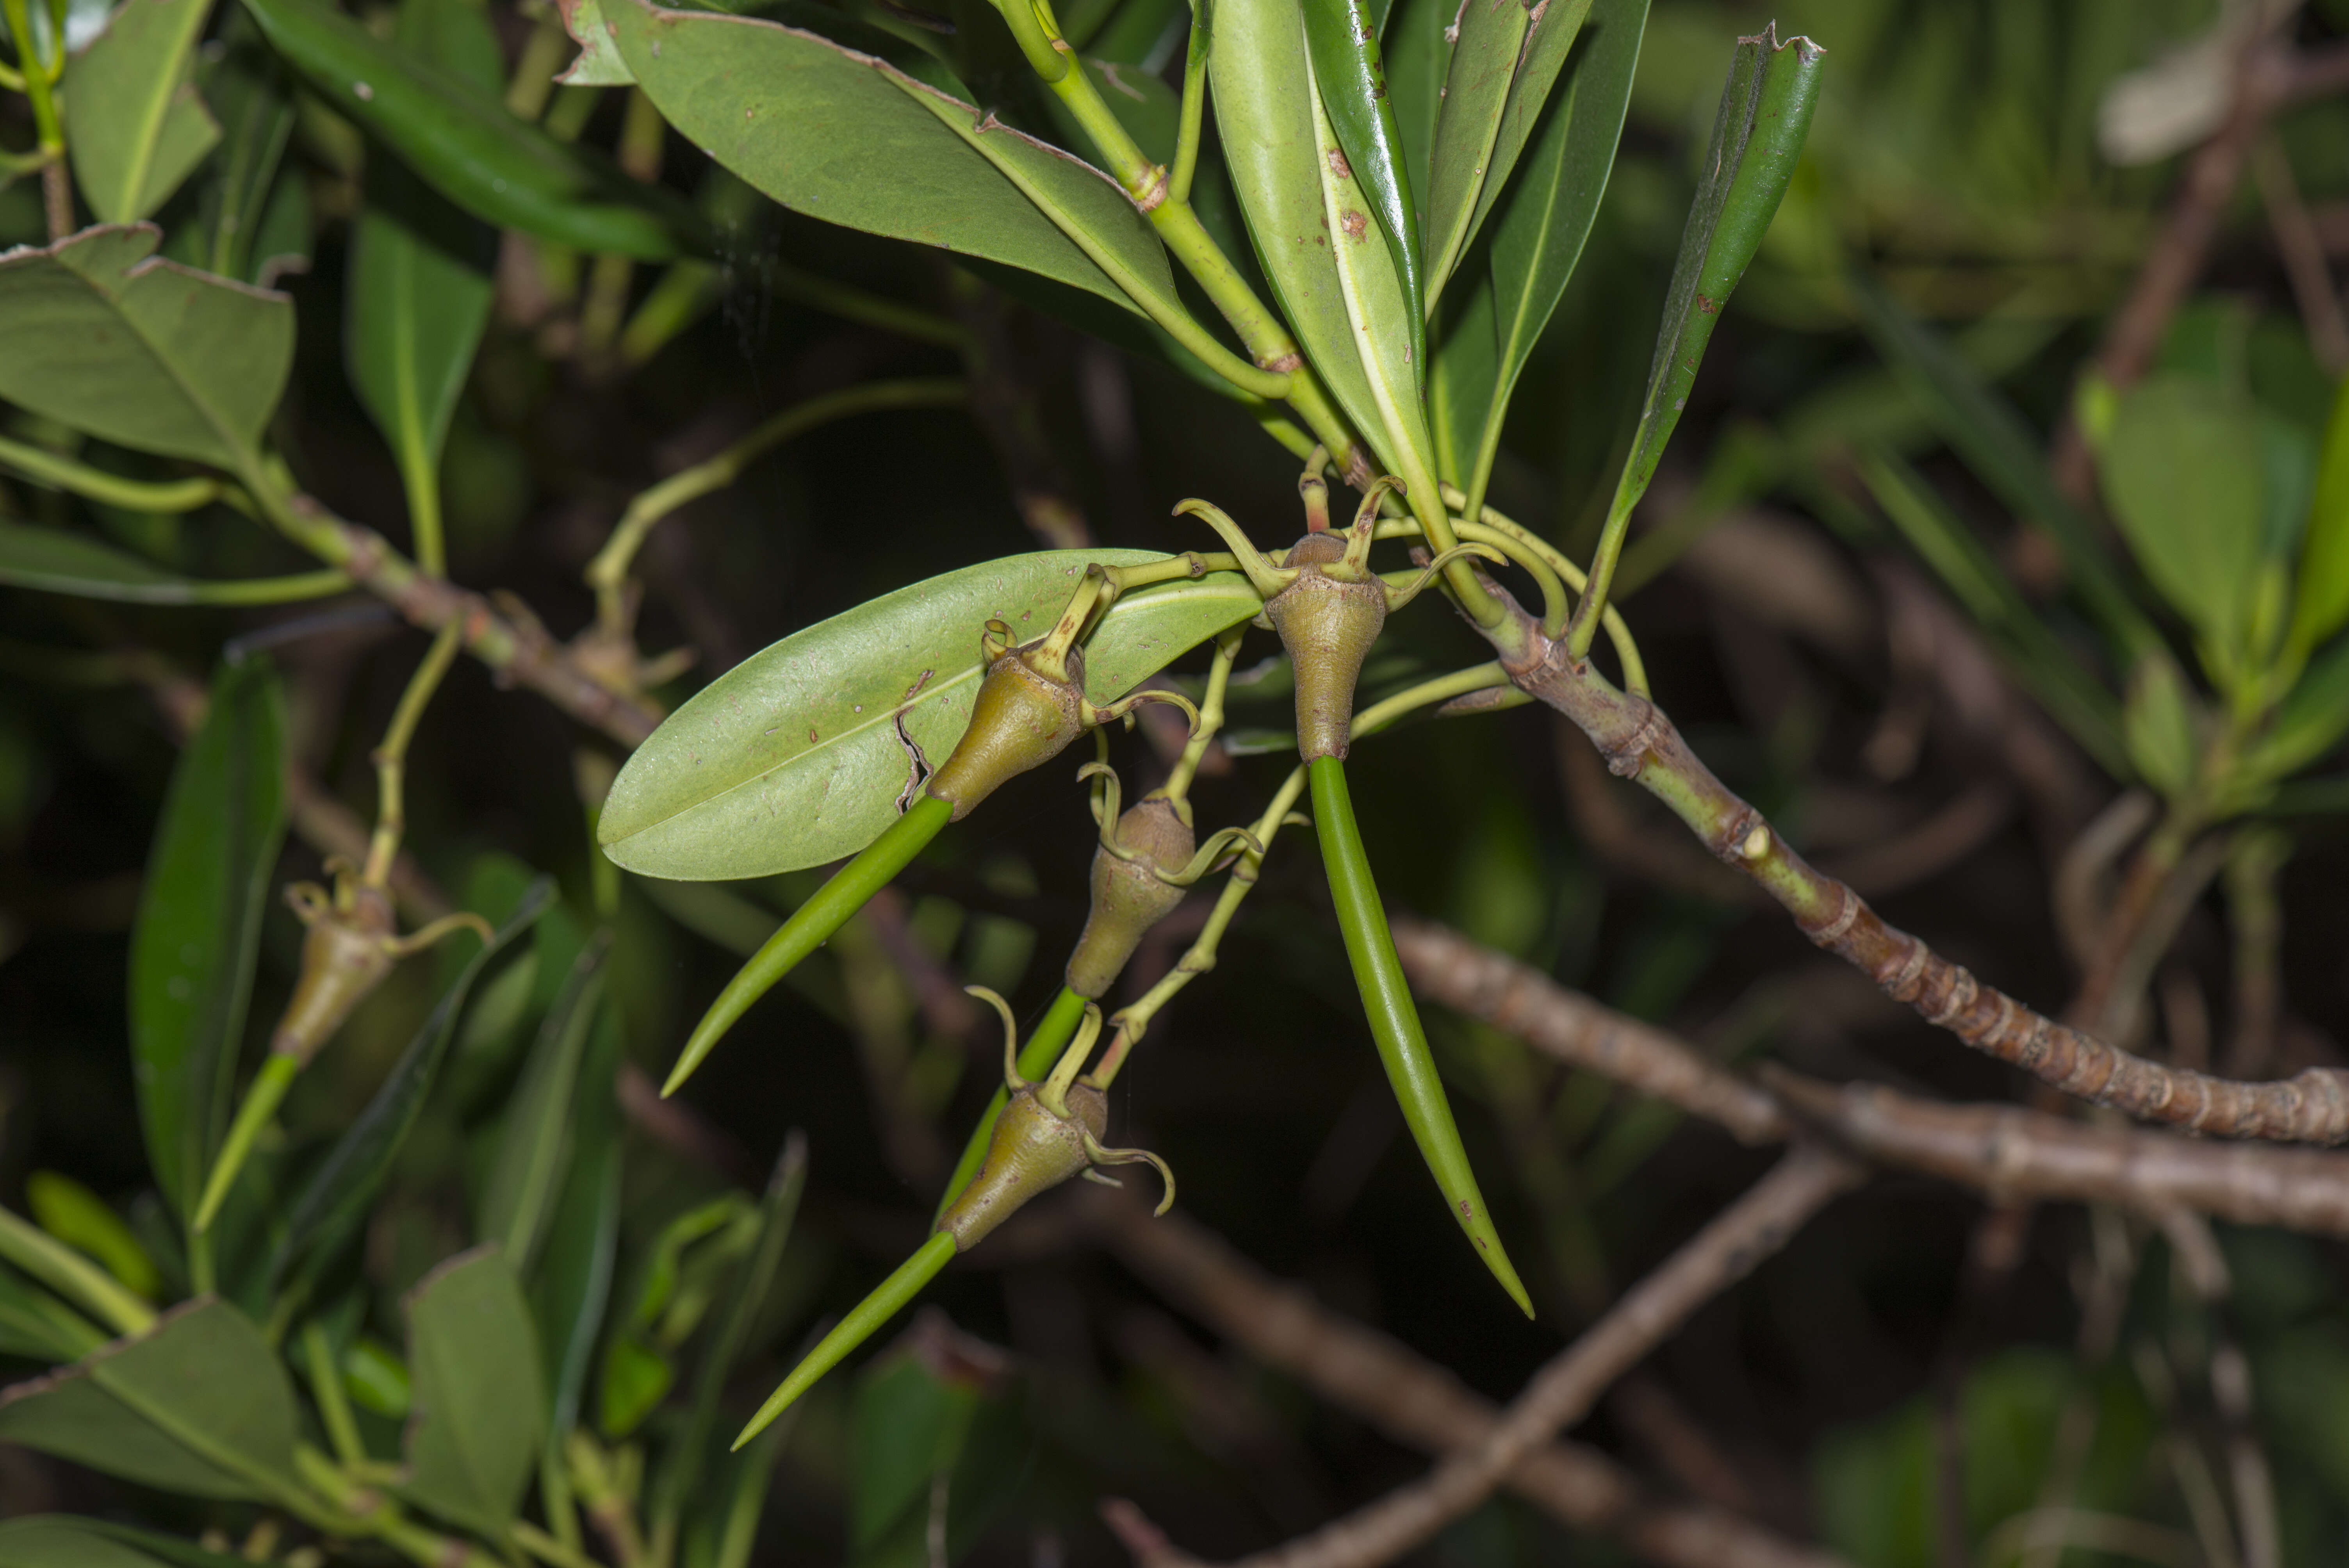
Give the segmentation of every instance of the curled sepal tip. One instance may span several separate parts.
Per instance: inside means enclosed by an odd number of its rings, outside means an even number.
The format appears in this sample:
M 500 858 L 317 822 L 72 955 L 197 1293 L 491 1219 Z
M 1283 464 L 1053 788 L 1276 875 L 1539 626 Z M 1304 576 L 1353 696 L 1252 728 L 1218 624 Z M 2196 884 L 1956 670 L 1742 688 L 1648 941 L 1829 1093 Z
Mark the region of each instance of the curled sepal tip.
M 731 1447 L 738 1450 L 775 1420 L 785 1409 L 918 1295 L 957 1253 L 954 1239 L 944 1233 L 934 1234 L 893 1274 L 857 1305 L 792 1370 L 739 1433 Z
M 1113 1186 L 1120 1184 L 1116 1179 L 1103 1174 L 1099 1168 L 1104 1166 L 1145 1163 L 1154 1168 L 1162 1181 L 1162 1199 L 1153 1212 L 1154 1217 L 1163 1217 L 1173 1207 L 1176 1193 L 1175 1181 L 1170 1167 L 1160 1156 L 1143 1149 L 1107 1149 L 1090 1132 L 1085 1135 L 1083 1148 L 1093 1168 L 1085 1172 L 1086 1178 Z

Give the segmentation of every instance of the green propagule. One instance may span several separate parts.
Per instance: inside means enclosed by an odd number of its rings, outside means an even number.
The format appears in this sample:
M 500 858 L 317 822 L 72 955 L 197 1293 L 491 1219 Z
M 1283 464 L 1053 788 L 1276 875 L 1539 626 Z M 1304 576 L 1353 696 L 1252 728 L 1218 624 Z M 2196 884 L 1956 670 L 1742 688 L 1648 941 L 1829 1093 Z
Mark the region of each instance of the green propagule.
M 1561 658 L 1586 682 L 1592 643 L 1605 630 L 1630 697 L 1647 693 L 1639 651 L 1607 596 L 1632 515 L 1677 421 L 1720 311 L 1754 255 L 1791 177 L 1816 96 L 1821 51 L 1807 40 L 1741 39 L 1684 237 L 1636 431 L 1587 572 L 1485 503 L 1503 413 L 1533 344 L 1563 290 L 1604 190 L 1647 13 L 1642 0 L 1594 0 L 1464 14 L 1453 75 L 1489 59 L 1518 62 L 1508 95 L 1433 95 L 1432 141 L 1413 145 L 1398 127 L 1370 16 L 1351 0 L 1307 0 L 1293 35 L 1266 5 L 1234 5 L 1194 27 L 1172 165 L 1146 157 L 1080 68 L 1042 0 L 998 0 L 1016 41 L 1165 252 L 1197 281 L 1256 362 L 1241 361 L 1129 264 L 1135 237 L 1054 196 L 1007 138 L 966 137 L 1164 331 L 1303 460 L 1304 534 L 1275 561 L 1220 509 L 1196 499 L 1176 507 L 1220 533 L 1223 554 L 1074 552 L 949 574 L 778 644 L 734 686 L 679 712 L 623 771 L 605 828 L 616 858 L 657 875 L 736 876 L 858 852 L 793 913 L 719 994 L 688 1040 L 664 1089 L 674 1093 L 754 1002 L 828 939 L 942 831 L 1092 730 L 1100 755 L 1085 767 L 1097 836 L 1090 916 L 1058 995 L 1020 1047 L 1006 1005 L 1005 1085 L 981 1119 L 941 1197 L 930 1239 L 805 1357 L 741 1433 L 747 1442 L 1020 1205 L 1073 1176 L 1145 1161 L 1174 1180 L 1154 1155 L 1106 1147 L 1106 1089 L 1166 1001 L 1206 971 L 1273 841 L 1307 791 L 1335 913 L 1382 1068 L 1454 1222 L 1514 1302 L 1533 1312 L 1478 1187 L 1392 944 L 1344 772 L 1350 742 L 1423 707 L 1461 714 L 1549 697 Z M 1218 729 L 1245 621 L 1277 632 L 1294 671 L 1298 765 L 1254 823 L 1198 836 L 1188 786 Z M 1444 595 L 1497 656 L 1355 709 L 1355 686 L 1388 616 L 1432 586 Z M 1268 309 L 1200 224 L 1188 201 L 1211 80 L 1233 172 L 1282 310 Z M 947 701 L 926 667 L 858 687 L 880 714 L 798 674 L 886 643 L 946 652 L 948 623 L 979 643 L 977 690 Z M 1164 786 L 1126 809 L 1102 727 L 1152 699 L 1184 708 L 1192 735 Z M 1202 933 L 1172 972 L 1106 1021 L 1099 1006 L 1146 932 L 1219 866 L 1229 873 Z M 887 779 L 890 723 L 907 757 L 895 819 L 801 795 L 784 775 L 836 747 L 838 777 L 877 797 Z M 832 813 L 788 858 L 729 847 L 797 799 Z M 1140 683 L 1183 649 L 1216 639 L 1201 706 Z M 842 734 L 773 740 L 784 727 L 747 717 L 814 700 L 845 710 Z M 1539 593 L 1542 614 L 1518 614 L 1484 569 L 1521 570 Z M 1330 476 L 1361 494 L 1350 525 L 1330 527 Z M 1413 569 L 1381 575 L 1370 562 L 1379 541 L 1409 543 Z M 730 783 L 697 775 L 711 745 L 738 746 Z M 1187 592 L 1229 599 L 1134 629 Z M 641 77 L 658 59 L 632 42 L 627 20 L 617 36 Z M 1058 607 L 1049 632 L 1020 641 L 1013 624 Z M 909 725 L 950 750 L 933 773 Z M 1088 695 L 1089 660 L 1112 671 Z M 1554 84 L 1558 112 L 1535 118 Z

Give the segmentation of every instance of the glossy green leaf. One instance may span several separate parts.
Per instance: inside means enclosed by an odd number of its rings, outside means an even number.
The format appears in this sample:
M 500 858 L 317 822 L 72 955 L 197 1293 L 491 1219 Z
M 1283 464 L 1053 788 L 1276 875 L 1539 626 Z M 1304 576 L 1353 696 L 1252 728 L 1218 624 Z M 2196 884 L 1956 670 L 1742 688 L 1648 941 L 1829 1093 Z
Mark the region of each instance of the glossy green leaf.
M 699 234 L 698 222 L 683 199 L 633 180 L 584 147 L 563 142 L 508 112 L 494 93 L 484 93 L 456 73 L 422 61 L 317 0 L 242 0 L 274 48 L 338 112 L 362 126 L 443 195 L 483 221 L 588 253 L 620 254 L 642 260 L 669 260 Z
M 982 669 L 978 635 L 988 618 L 1001 618 L 1021 637 L 1040 635 L 1057 619 L 1089 563 L 1141 564 L 1166 559 L 1154 552 L 1091 550 L 1031 553 L 974 565 L 882 596 L 774 644 L 727 672 L 671 715 L 624 766 L 598 819 L 598 838 L 615 862 L 646 876 L 693 881 L 757 876 L 826 863 L 858 851 L 897 818 L 896 803 L 913 764 L 897 734 L 897 720 L 933 766 L 944 761 L 966 727 Z M 1086 642 L 1087 693 L 1095 703 L 1110 702 L 1200 642 L 1258 612 L 1261 601 L 1237 573 L 1141 589 L 1116 603 Z
M 1502 377 L 1495 288 L 1488 277 L 1471 289 L 1455 289 L 1444 309 L 1441 336 L 1430 375 L 1428 409 L 1438 472 L 1444 480 L 1465 490 L 1476 473 L 1488 426 L 1496 431 L 1499 422 L 1491 417 Z
M 1355 353 L 1370 390 L 1377 422 L 1359 427 L 1381 449 L 1386 467 L 1403 477 L 1413 495 L 1433 494 L 1433 455 L 1421 388 L 1424 367 L 1423 336 L 1389 251 L 1371 232 L 1364 214 L 1370 201 L 1352 175 L 1317 96 L 1310 105 L 1320 156 L 1317 168 L 1324 199 L 1326 222 Z
M 1464 488 L 1474 506 L 1482 505 L 1515 385 L 1572 275 L 1608 183 L 1628 104 L 1649 8 L 1647 0 L 1602 0 L 1573 10 L 1553 0 L 1534 26 L 1535 45 L 1572 37 L 1563 20 L 1581 24 L 1581 11 L 1589 11 L 1588 36 L 1543 124 L 1540 138 L 1498 208 L 1484 285 L 1491 290 L 1495 365 L 1488 411 L 1485 414 Z M 1508 141 L 1515 121 L 1505 114 L 1503 141 Z M 1534 73 L 1530 48 L 1526 74 Z
M 2017 411 L 1965 357 L 1866 276 L 1853 273 L 1847 286 L 1878 351 L 1971 471 L 2017 513 L 2045 530 L 2064 556 L 2067 572 L 2126 663 L 2161 645 L 2161 637 L 2137 603 L 2086 521 L 2059 490 L 2043 455 L 2043 443 Z
M 1121 191 L 1089 164 L 1007 128 L 874 57 L 845 49 L 814 34 L 751 18 L 658 9 L 634 0 L 608 0 L 604 14 L 624 61 L 671 124 L 745 181 L 793 211 L 848 227 L 969 254 L 1043 274 L 1131 308 L 1136 293 L 1173 303 L 1173 280 L 1163 248 Z M 1048 212 L 1095 237 L 1090 254 Z
M 0 1568 L 237 1568 L 243 1559 L 206 1550 L 195 1542 L 106 1521 L 67 1515 L 37 1515 L 0 1522 Z
M 2122 709 L 2123 736 L 2131 759 L 2145 780 L 2166 798 L 2178 799 L 2191 788 L 2199 770 L 2201 745 L 2184 677 L 2173 658 L 2158 654 L 2141 658 L 2128 683 Z
M 9 1267 L 0 1266 L 0 1353 L 57 1363 L 77 1360 L 107 1343 L 107 1334 L 57 1297 Z
M 131 943 L 129 996 L 135 1082 L 150 1163 L 165 1202 L 183 1216 L 194 1202 L 225 1128 L 264 909 L 286 821 L 285 707 L 277 677 L 264 660 L 223 665 L 212 684 L 205 719 L 177 764 L 150 851 Z
M 337 571 L 326 570 L 275 578 L 205 581 L 179 575 L 89 537 L 56 529 L 0 521 L 0 583 L 100 600 L 160 605 L 243 605 L 277 603 L 331 595 L 349 588 L 348 576 Z
M 1527 7 L 1518 0 L 1465 0 L 1455 15 L 1454 34 L 1432 150 L 1424 220 L 1427 289 L 1430 299 L 1438 298 L 1461 261 L 1470 237 L 1528 27 Z
M 1572 56 L 1592 6 L 1591 0 L 1548 0 L 1531 7 L 1520 62 L 1511 82 L 1468 230 L 1468 242 L 1472 245 L 1492 211 L 1512 193 L 1511 178 L 1542 123 L 1557 79 Z M 1644 33 L 1645 7 L 1640 8 L 1638 31 Z M 1630 66 L 1618 67 L 1628 76 Z
M 440 460 L 447 430 L 489 320 L 494 292 L 496 233 L 429 189 L 401 163 L 378 159 L 367 171 L 367 203 L 353 230 L 345 337 L 346 364 L 362 405 L 395 455 L 414 515 L 439 516 Z M 489 95 L 500 90 L 501 60 L 484 15 L 460 0 L 403 0 L 395 43 Z
M 515 1270 L 493 1244 L 461 1255 L 428 1274 L 407 1299 L 414 1410 L 406 1439 L 408 1467 L 402 1494 L 450 1522 L 493 1539 L 503 1539 L 536 1466 L 546 1411 L 540 1351 L 528 1302 Z
M 311 1278 L 359 1231 L 429 1096 L 471 990 L 491 961 L 545 912 L 555 897 L 553 882 L 543 879 L 534 883 L 487 946 L 481 948 L 457 975 L 358 1118 L 348 1126 L 287 1212 L 285 1229 L 273 1254 L 268 1274 L 272 1281 Z
M 50 1235 L 98 1262 L 114 1278 L 137 1295 L 154 1301 L 161 1294 L 161 1279 L 153 1261 L 119 1214 L 86 1185 L 62 1173 L 46 1170 L 34 1171 L 26 1180 L 26 1204 L 36 1222 Z
M 210 10 L 210 0 L 123 0 L 103 31 L 71 64 L 71 89 L 65 95 L 66 128 L 77 186 L 101 222 L 128 223 L 146 217 L 161 206 L 222 138 L 222 130 L 196 90 L 191 73 L 194 48 Z
M 0 398 L 120 445 L 234 469 L 250 460 L 283 390 L 293 356 L 292 303 L 284 296 L 203 274 L 152 255 L 160 234 L 151 225 L 93 227 L 44 249 L 24 248 L 0 255 Z
M 274 1501 L 293 1491 L 296 1419 L 293 1387 L 281 1362 L 253 1321 L 227 1303 L 206 1298 L 170 1314 L 148 1335 L 107 1346 L 75 1367 L 0 1393 L 0 1437 L 140 1483 L 202 1498 Z
M 483 1240 L 499 1243 L 512 1271 L 527 1278 L 560 1194 L 572 1148 L 572 1126 L 579 1072 L 592 1030 L 617 1027 L 603 1004 L 607 939 L 597 939 L 579 957 L 545 1020 L 512 1096 L 484 1188 L 478 1233 Z
M 2115 521 L 2149 581 L 2196 629 L 2228 649 L 2241 645 L 2248 634 L 2253 581 L 2261 559 L 2268 485 L 2267 447 L 2256 412 L 2199 378 L 2170 373 L 2148 377 L 2123 397 L 2098 456 L 2103 491 Z
M 549 1397 L 549 1430 L 556 1442 L 577 1425 L 581 1400 L 612 1296 L 621 1213 L 623 1132 L 617 1099 L 618 1071 L 626 1056 L 621 1030 L 608 1024 L 592 1033 L 578 1078 L 571 1118 L 576 1150 L 549 1222 L 532 1291 Z
M 1646 393 L 1627 461 L 1610 511 L 1610 526 L 1643 493 L 1684 407 L 1715 323 L 1770 225 L 1801 153 L 1817 92 L 1823 51 L 1806 37 L 1777 44 L 1774 31 L 1739 41 L 1674 268 Z
M 2103 684 L 2080 664 L 2077 655 L 2050 631 L 2037 608 L 2026 601 L 1992 555 L 1914 469 L 1888 451 L 1862 450 L 1857 470 L 1875 500 L 1967 612 L 1986 630 L 2007 664 L 2051 716 L 2104 768 L 2121 779 L 2133 773 L 2116 703 Z
M 1411 188 L 1415 194 L 1422 230 L 1422 260 L 1425 262 L 1426 197 L 1430 188 L 1432 151 L 1452 49 L 1447 32 L 1457 7 L 1444 0 L 1398 0 L 1381 32 L 1381 48 L 1399 151 Z
M 1418 210 L 1383 67 L 1377 26 L 1364 0 L 1301 0 L 1309 57 L 1328 128 L 1335 136 L 1346 169 L 1365 199 L 1388 248 L 1408 315 L 1411 364 L 1425 366 L 1425 305 Z
M 2335 397 L 2319 459 L 2314 494 L 2307 521 L 2297 576 L 2297 596 L 2292 629 L 2292 642 L 2303 651 L 2319 645 L 2349 623 L 2349 378 L 2344 378 Z

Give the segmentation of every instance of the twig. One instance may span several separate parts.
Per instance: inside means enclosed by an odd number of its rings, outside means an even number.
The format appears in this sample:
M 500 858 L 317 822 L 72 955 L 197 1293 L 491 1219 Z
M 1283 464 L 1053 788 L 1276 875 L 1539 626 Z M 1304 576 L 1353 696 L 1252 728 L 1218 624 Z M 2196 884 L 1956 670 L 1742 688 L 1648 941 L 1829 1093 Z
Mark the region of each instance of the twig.
M 1612 1310 L 1540 1370 L 1475 1444 L 1454 1452 L 1423 1478 L 1308 1535 L 1241 1561 L 1250 1568 L 1369 1568 L 1410 1552 L 1482 1501 L 1559 1429 L 1582 1418 L 1608 1387 L 1703 1305 L 1783 1247 L 1811 1215 L 1862 1179 L 1862 1168 L 1825 1149 L 1799 1144 L 1774 1170 L 1621 1297 Z M 1192 1562 L 1171 1547 L 1157 1563 L 1171 1565 Z
M 1445 927 L 1397 916 L 1390 923 L 1408 976 L 1419 995 L 1510 1033 L 1553 1057 L 1607 1076 L 1716 1123 L 1747 1144 L 1777 1141 L 1800 1123 L 1810 1123 L 1853 1151 L 1884 1165 L 1931 1173 L 1993 1194 L 2120 1204 L 2142 1212 L 2185 1209 L 2239 1222 L 2279 1225 L 2317 1233 L 2349 1236 L 2349 1155 L 2194 1140 L 2148 1130 L 2090 1126 L 2018 1107 L 1942 1105 L 1871 1085 L 1838 1088 L 1775 1069 L 1760 1085 L 1729 1072 L 1666 1031 L 1630 1018 Z
M 2312 1068 L 2281 1083 L 2249 1084 L 2164 1068 L 2043 1016 L 1933 952 L 1926 943 L 1887 923 L 1847 885 L 1819 872 L 1773 831 L 1760 811 L 1728 789 L 1690 749 L 1668 717 L 1652 701 L 1621 693 L 1510 600 L 1494 643 L 1514 684 L 1576 722 L 1618 776 L 1632 779 L 1665 802 L 1719 859 L 1745 873 L 1785 907 L 1806 937 L 1861 970 L 1893 997 L 1980 1051 L 2030 1072 L 2064 1092 L 2135 1116 L 2220 1136 L 2324 1143 L 2349 1140 L 2349 1073 Z
M 1121 1194 L 1088 1191 L 1082 1207 L 1093 1229 L 1126 1265 L 1166 1298 L 1266 1365 L 1296 1378 L 1322 1398 L 1402 1444 L 1434 1454 L 1467 1449 L 1489 1438 L 1499 1418 L 1497 1408 L 1398 1341 L 1322 1306 L 1303 1289 L 1269 1276 L 1180 1212 L 1151 1221 L 1135 1201 Z M 1658 1568 L 1838 1568 L 1839 1559 L 1714 1509 L 1644 1498 L 1634 1478 L 1596 1449 L 1562 1439 L 1535 1446 L 1506 1477 L 1508 1487 L 1573 1530 L 1610 1535 Z M 1132 1550 L 1150 1527 L 1129 1507 L 1104 1509 Z
M 2261 136 L 2253 151 L 2251 168 L 2275 242 L 2313 349 L 2327 371 L 2337 376 L 2349 362 L 2349 325 L 2321 242 L 2311 220 L 2284 148 L 2274 133 Z

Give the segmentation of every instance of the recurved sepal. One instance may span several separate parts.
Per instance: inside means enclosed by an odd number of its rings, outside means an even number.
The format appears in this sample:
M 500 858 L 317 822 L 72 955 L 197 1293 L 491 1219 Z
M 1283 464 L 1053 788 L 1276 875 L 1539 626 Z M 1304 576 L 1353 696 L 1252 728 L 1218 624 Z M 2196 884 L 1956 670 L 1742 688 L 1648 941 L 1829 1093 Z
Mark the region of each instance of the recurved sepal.
M 994 1128 L 986 1154 L 977 1175 L 937 1220 L 936 1230 L 953 1236 L 957 1253 L 967 1253 L 1026 1203 L 1090 1168 L 1107 1125 L 1106 1098 L 1102 1091 L 1081 1083 L 1066 1089 L 1067 1117 L 1057 1116 L 1040 1099 L 1043 1084 L 1023 1084 L 1014 1088 Z

